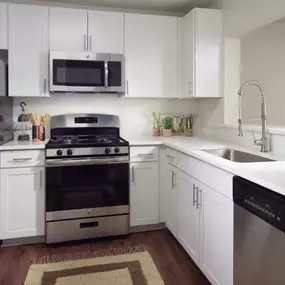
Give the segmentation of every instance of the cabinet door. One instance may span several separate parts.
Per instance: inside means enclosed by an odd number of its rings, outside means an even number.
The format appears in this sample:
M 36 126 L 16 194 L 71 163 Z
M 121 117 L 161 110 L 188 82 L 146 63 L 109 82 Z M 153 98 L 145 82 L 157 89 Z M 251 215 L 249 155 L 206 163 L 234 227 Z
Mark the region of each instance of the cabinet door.
M 179 171 L 178 176 L 178 201 L 177 205 L 178 209 L 177 213 L 178 229 L 178 239 L 183 247 L 195 262 L 199 265 L 199 220 L 200 212 L 197 206 L 194 202 L 197 198 L 197 192 L 196 190 L 199 183 L 196 180 L 184 173 Z
M 9 74 L 9 96 L 42 96 L 48 94 L 47 88 L 48 72 L 48 47 L 49 45 L 48 32 L 49 12 L 47 7 L 37 6 L 11 4 L 8 11 L 9 19 Z
M 167 189 L 167 194 L 169 197 L 168 202 L 168 206 L 167 204 L 168 209 L 166 225 L 167 227 L 176 238 L 177 234 L 177 203 L 178 193 L 177 176 L 177 172 L 178 170 L 174 167 L 172 165 L 168 164 L 168 168 L 166 174 L 164 178 L 165 179 L 165 183 L 167 186 L 166 191 Z
M 44 235 L 45 221 L 45 209 L 44 174 L 45 169 L 42 167 L 34 167 L 32 168 L 21 168 L 1 169 L 1 195 L 0 193 L 1 201 L 0 203 L 1 207 L 1 226 L 0 224 L 1 232 L 1 239 L 22 238 L 22 237 L 39 236 Z
M 0 3 L 0 49 L 8 49 L 7 38 L 7 31 L 8 27 L 7 22 L 8 21 L 7 16 L 8 5 L 4 3 Z
M 90 11 L 89 12 L 88 22 L 89 40 L 89 50 L 95 53 L 115 53 L 124 54 L 124 13 L 116 12 Z
M 131 176 L 130 199 L 130 226 L 138 226 L 154 224 L 158 224 L 158 162 L 143 162 L 141 163 L 131 163 L 130 176 Z
M 233 285 L 233 208 L 233 202 L 206 186 L 201 184 L 200 199 L 202 199 L 201 218 L 200 268 L 213 285 Z
M 195 9 L 196 33 L 195 38 L 196 42 L 195 47 L 196 47 L 195 58 L 195 91 L 194 95 L 197 97 L 221 97 L 222 69 L 222 16 L 221 11 L 210 9 L 200 9 Z
M 179 31 L 179 39 L 180 37 L 179 44 L 180 52 L 179 59 L 181 76 L 178 77 L 181 79 L 180 84 L 180 88 L 179 97 L 184 98 L 189 98 L 195 95 L 195 72 L 194 74 L 195 66 L 195 58 L 194 60 L 195 52 L 195 10 L 189 13 L 183 18 L 180 20 Z
M 177 44 L 177 25 L 178 21 L 177 17 L 146 15 L 130 14 L 125 14 L 125 47 L 126 65 L 127 95 L 131 97 L 160 97 L 176 98 L 177 96 Z
M 172 169 L 170 165 L 168 163 L 168 158 L 166 154 L 166 149 L 160 149 L 159 158 L 159 222 L 162 223 L 167 223 L 168 216 L 170 212 L 171 198 Z
M 88 32 L 87 27 L 87 11 L 78 9 L 54 8 L 50 8 L 50 50 L 76 51 L 87 51 L 87 36 Z

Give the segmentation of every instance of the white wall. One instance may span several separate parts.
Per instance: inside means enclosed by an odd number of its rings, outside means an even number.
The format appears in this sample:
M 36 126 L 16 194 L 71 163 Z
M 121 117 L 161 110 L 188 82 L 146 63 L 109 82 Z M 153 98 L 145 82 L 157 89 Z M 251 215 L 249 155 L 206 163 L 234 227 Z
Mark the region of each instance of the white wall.
M 213 7 L 225 10 L 224 11 L 225 29 L 226 35 L 235 36 L 239 36 L 247 33 L 253 30 L 273 22 L 285 16 L 285 0 L 215 0 Z
M 242 68 L 241 73 L 241 81 L 252 79 L 258 80 L 264 87 L 266 92 L 267 110 L 267 120 L 269 125 L 281 125 L 285 126 L 285 114 L 284 110 L 285 102 L 285 23 L 277 22 L 266 26 L 258 30 L 252 32 L 246 35 L 241 38 L 241 64 Z M 260 91 L 254 87 L 250 87 L 245 92 L 243 96 L 243 105 L 242 103 L 243 117 L 246 119 L 260 118 Z
M 223 10 L 224 14 L 224 32 L 225 36 L 229 36 L 236 37 L 236 46 L 233 48 L 236 49 L 236 59 L 238 59 L 238 45 L 239 37 L 280 19 L 285 17 L 285 0 L 277 0 L 273 1 L 267 0 L 216 0 L 212 8 L 218 8 Z M 209 113 L 203 116 L 204 120 L 200 126 L 203 134 L 221 138 L 230 142 L 243 145 L 250 148 L 259 149 L 253 145 L 253 138 L 251 132 L 253 130 L 257 132 L 257 137 L 261 137 L 260 128 L 260 123 L 256 121 L 254 126 L 248 126 L 245 131 L 247 136 L 243 138 L 237 137 L 237 126 L 233 127 L 233 121 L 236 114 L 231 115 L 231 112 L 236 112 L 237 105 L 235 93 L 236 87 L 227 91 L 227 82 L 230 87 L 230 81 L 226 79 L 227 74 L 225 71 L 225 91 L 223 100 L 216 102 L 212 102 L 207 100 L 198 102 L 199 113 L 203 113 L 205 109 Z M 280 83 L 276 84 L 275 78 L 271 78 L 271 82 L 266 83 L 266 78 L 261 79 L 263 84 L 266 84 L 269 89 L 278 87 L 279 91 L 267 90 L 271 102 L 268 103 L 268 119 L 270 123 L 278 124 L 283 123 L 283 113 L 282 108 L 284 104 L 283 96 L 282 98 L 275 96 L 282 96 L 281 86 Z M 285 132 L 284 127 L 279 128 L 275 126 L 274 128 L 270 127 L 271 146 L 274 153 L 280 153 L 285 154 L 284 144 L 285 142 Z M 253 99 L 254 95 L 249 93 L 256 92 L 252 89 L 247 91 L 244 96 L 245 100 L 255 100 L 255 103 L 244 101 L 243 108 L 247 109 L 244 117 L 252 118 L 259 117 L 260 109 L 258 98 Z M 236 78 L 235 83 L 238 83 L 239 69 L 244 71 L 241 80 L 248 79 L 249 76 L 253 78 L 253 73 L 246 75 L 245 67 L 239 67 L 236 61 L 231 71 L 233 75 L 232 79 Z M 274 73 L 282 71 L 284 65 L 281 59 L 275 67 Z M 264 51 L 263 46 L 256 47 L 250 51 L 254 58 L 258 54 L 260 49 Z M 273 32 L 267 36 L 267 45 L 272 44 L 269 40 L 275 37 Z M 267 63 L 269 68 L 274 68 L 273 63 L 276 58 L 271 62 Z M 257 75 L 265 71 L 263 70 L 254 71 Z M 277 40 L 283 41 L 284 35 Z M 232 126 L 224 126 L 223 123 L 229 124 Z M 261 62 L 268 61 L 264 57 Z M 276 57 L 276 52 L 273 56 L 271 52 L 271 57 Z M 224 65 L 227 66 L 227 60 Z M 243 58 L 245 57 L 243 50 Z M 235 77 L 233 73 L 237 73 Z M 280 78 L 278 74 L 276 78 Z
M 121 98 L 116 95 L 106 95 L 72 94 L 58 94 L 48 98 L 14 98 L 14 120 L 16 120 L 18 115 L 21 113 L 20 102 L 24 101 L 28 104 L 27 112 L 31 112 L 40 115 L 48 114 L 53 115 L 69 113 L 101 113 L 116 114 L 120 116 L 121 122 L 121 135 L 127 137 L 134 137 L 142 135 L 151 135 L 152 126 L 146 117 L 152 119 L 152 111 L 174 114 L 185 114 L 197 111 L 196 105 L 195 101 L 175 99 L 170 100 L 166 99 L 137 99 Z
M 207 100 L 199 100 L 198 104 L 198 108 L 199 116 L 204 120 L 200 120 L 199 124 L 201 129 L 204 127 L 214 127 L 223 123 L 228 124 L 233 124 L 237 122 L 238 114 L 238 110 L 237 106 L 238 102 L 238 97 L 237 92 L 239 88 L 240 84 L 240 40 L 235 38 L 227 37 L 224 40 L 224 65 L 223 80 L 224 84 L 223 93 L 223 98 L 218 100 L 217 99 Z

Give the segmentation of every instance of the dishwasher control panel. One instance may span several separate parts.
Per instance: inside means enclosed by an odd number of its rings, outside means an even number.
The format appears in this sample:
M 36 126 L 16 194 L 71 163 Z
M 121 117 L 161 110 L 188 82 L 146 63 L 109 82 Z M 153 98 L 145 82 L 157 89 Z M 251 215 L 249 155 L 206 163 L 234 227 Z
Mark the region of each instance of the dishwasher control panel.
M 260 201 L 256 200 L 256 198 L 252 196 L 250 196 L 244 198 L 244 203 L 248 205 L 248 207 L 255 211 L 259 212 L 261 214 L 266 216 L 271 219 L 276 219 L 277 221 L 281 221 L 281 212 L 279 211 L 277 211 L 269 205 L 265 203 L 265 204 Z
M 237 176 L 233 177 L 233 197 L 234 203 L 262 219 L 271 224 L 277 228 L 285 232 L 285 197 L 281 195 L 254 183 Z

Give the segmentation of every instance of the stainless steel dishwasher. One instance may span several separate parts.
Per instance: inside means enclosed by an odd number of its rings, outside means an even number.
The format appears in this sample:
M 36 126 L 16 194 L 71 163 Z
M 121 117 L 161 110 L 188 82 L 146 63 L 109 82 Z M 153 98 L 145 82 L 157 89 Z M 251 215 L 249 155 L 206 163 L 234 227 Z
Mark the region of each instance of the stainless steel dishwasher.
M 236 176 L 233 181 L 234 217 L 234 285 L 285 285 L 285 197 L 256 184 Z

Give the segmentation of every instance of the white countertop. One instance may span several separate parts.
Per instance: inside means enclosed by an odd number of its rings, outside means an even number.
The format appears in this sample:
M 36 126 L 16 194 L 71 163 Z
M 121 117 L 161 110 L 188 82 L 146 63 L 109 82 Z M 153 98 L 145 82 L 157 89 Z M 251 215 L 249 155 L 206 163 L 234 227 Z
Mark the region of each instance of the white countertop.
M 41 142 L 33 142 L 32 140 L 28 141 L 24 141 L 12 140 L 8 142 L 1 146 L 0 147 L 0 151 L 15 150 L 24 150 L 41 149 L 45 149 L 45 146 L 48 141 L 48 140 Z
M 145 137 L 135 138 L 127 138 L 131 146 L 164 145 L 191 156 L 231 173 L 242 177 L 270 189 L 285 196 L 285 157 L 277 157 L 270 153 L 265 154 L 224 142 L 207 138 L 197 137 L 192 137 L 174 136 L 169 138 L 146 136 Z M 232 148 L 277 160 L 272 162 L 242 163 L 235 163 L 208 153 L 201 150 L 204 149 L 217 149 L 220 148 Z M 15 150 L 45 149 L 45 146 L 48 141 L 36 143 L 31 141 L 25 142 L 20 142 L 16 140 L 13 140 L 1 146 L 0 147 L 0 151 Z
M 130 138 L 129 141 L 131 146 L 142 145 L 164 145 L 196 158 L 228 172 L 242 177 L 269 189 L 285 196 L 285 157 L 280 156 L 276 157 L 271 153 L 264 153 L 258 152 L 228 143 L 206 138 L 196 137 L 188 138 L 190 137 L 174 137 L 169 138 L 157 137 Z M 265 157 L 277 161 L 268 162 L 240 163 L 232 162 L 203 151 L 203 149 L 217 149 L 219 148 L 232 148 Z

